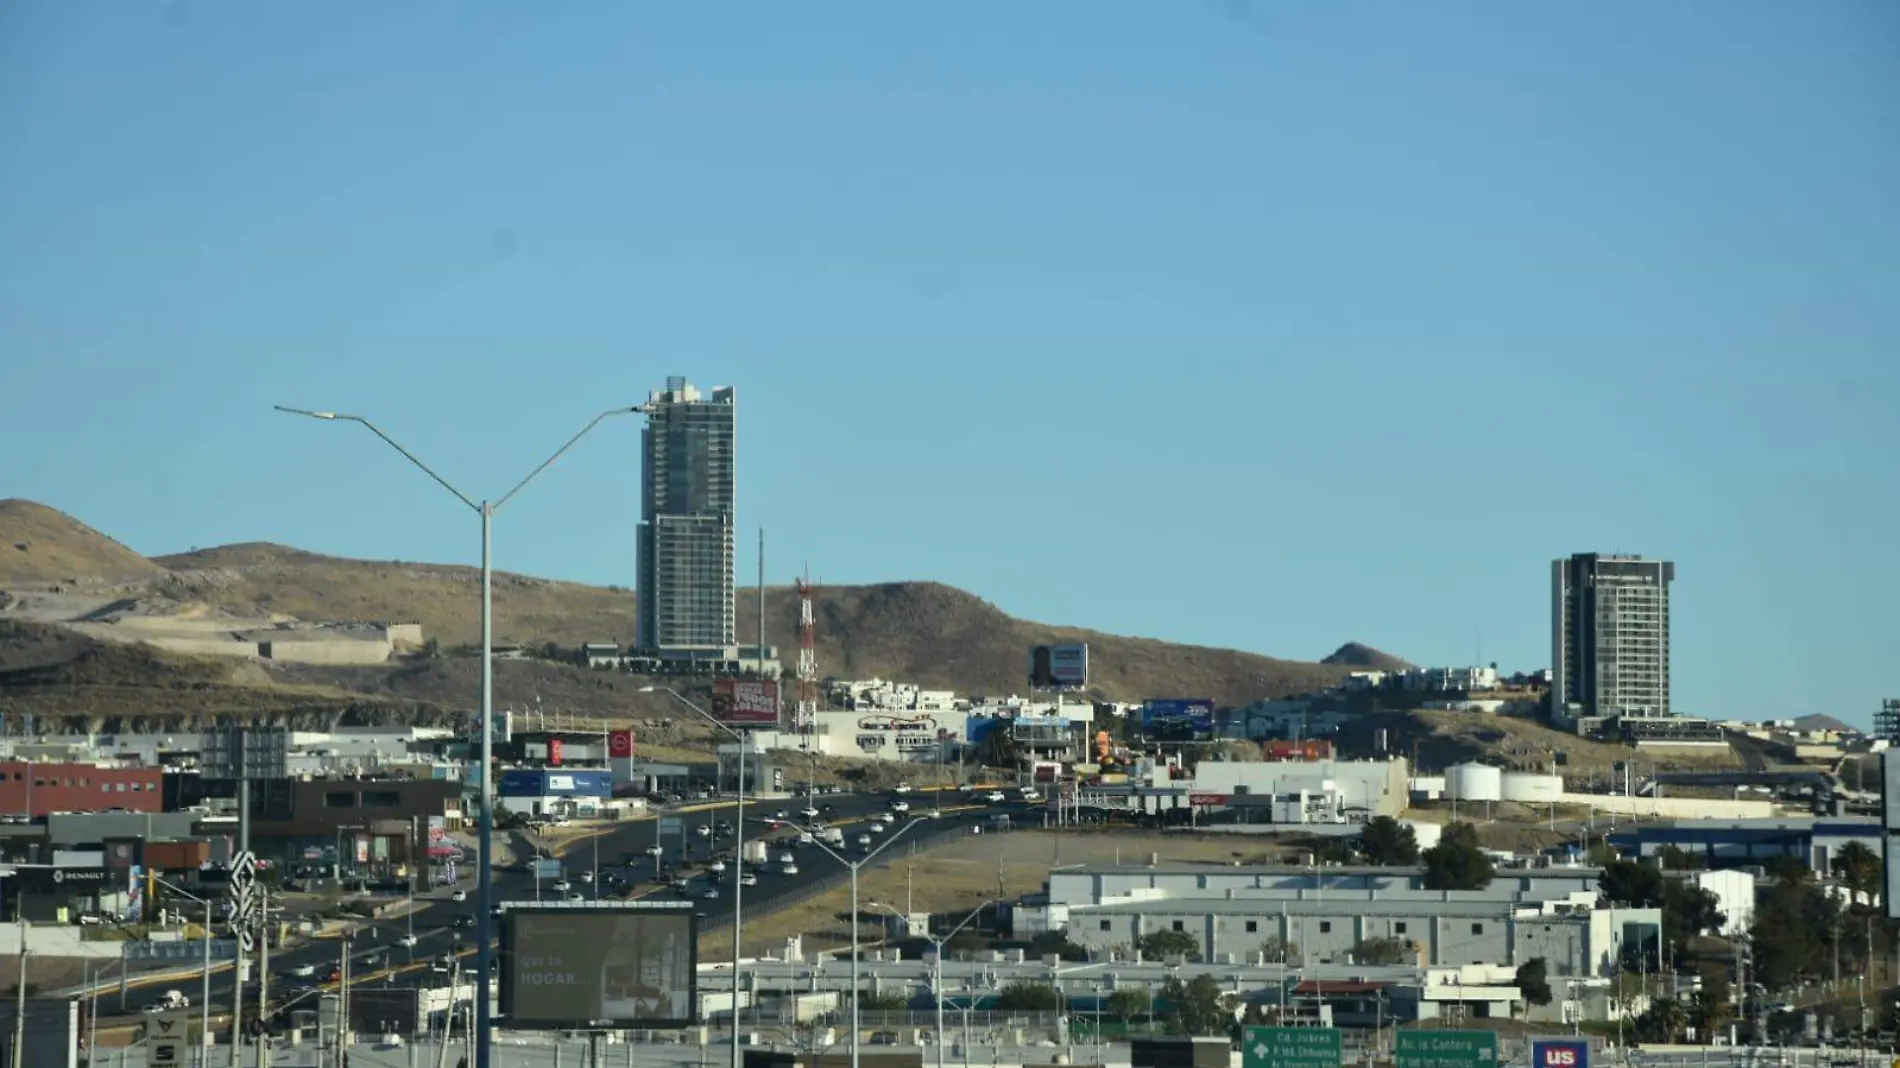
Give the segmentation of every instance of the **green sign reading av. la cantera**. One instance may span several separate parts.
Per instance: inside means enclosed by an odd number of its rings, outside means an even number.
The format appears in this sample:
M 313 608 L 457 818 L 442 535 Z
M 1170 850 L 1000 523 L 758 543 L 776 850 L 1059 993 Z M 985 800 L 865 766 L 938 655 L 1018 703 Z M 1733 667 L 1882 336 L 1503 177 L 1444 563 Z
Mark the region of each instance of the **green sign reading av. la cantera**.
M 1402 1031 L 1398 1032 L 1395 1052 L 1396 1068 L 1497 1068 L 1497 1035 L 1489 1031 Z
M 1340 1031 L 1333 1028 L 1303 1027 L 1250 1027 L 1245 1030 L 1243 1054 L 1243 1068 L 1340 1068 L 1342 1061 L 1342 1040 Z

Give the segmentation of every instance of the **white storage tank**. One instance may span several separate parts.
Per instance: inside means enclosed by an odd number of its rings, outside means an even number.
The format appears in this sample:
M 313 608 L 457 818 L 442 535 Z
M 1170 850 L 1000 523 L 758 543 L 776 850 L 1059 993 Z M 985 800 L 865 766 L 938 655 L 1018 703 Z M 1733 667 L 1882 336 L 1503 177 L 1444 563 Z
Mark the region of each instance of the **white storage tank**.
M 1416 844 L 1420 851 L 1432 848 L 1438 844 L 1442 836 L 1442 825 L 1423 821 L 1409 821 L 1402 821 L 1403 825 L 1410 828 L 1413 832 Z
M 1454 800 L 1468 802 L 1493 802 L 1503 800 L 1502 789 L 1502 773 L 1500 769 L 1474 762 L 1451 766 L 1447 775 L 1447 796 Z
M 1502 792 L 1503 800 L 1515 802 L 1547 804 L 1559 801 L 1563 792 L 1563 783 L 1561 777 L 1553 774 L 1525 772 L 1509 772 L 1502 776 Z

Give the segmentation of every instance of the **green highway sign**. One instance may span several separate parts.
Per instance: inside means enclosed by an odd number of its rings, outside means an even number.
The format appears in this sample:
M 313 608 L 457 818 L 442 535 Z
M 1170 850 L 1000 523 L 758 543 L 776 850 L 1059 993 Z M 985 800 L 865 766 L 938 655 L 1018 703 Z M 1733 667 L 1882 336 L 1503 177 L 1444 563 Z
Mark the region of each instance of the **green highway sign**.
M 1402 1030 L 1397 1033 L 1395 1068 L 1498 1068 L 1497 1035 L 1489 1031 L 1412 1031 Z
M 1340 1068 L 1342 1061 L 1342 1040 L 1340 1031 L 1333 1028 L 1303 1027 L 1271 1027 L 1258 1026 L 1245 1028 L 1243 1051 L 1243 1068 Z

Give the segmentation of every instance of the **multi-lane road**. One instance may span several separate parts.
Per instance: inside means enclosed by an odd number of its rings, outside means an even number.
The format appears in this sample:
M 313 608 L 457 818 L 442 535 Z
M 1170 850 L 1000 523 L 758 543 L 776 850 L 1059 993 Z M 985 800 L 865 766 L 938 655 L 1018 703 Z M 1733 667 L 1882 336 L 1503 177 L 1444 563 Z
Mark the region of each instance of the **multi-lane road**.
M 330 978 L 345 953 L 350 954 L 352 986 L 446 984 L 436 962 L 449 953 L 461 956 L 461 968 L 472 968 L 478 889 L 472 879 L 417 896 L 406 914 L 358 922 L 352 939 L 316 938 L 271 953 L 269 968 L 272 1006 L 337 985 Z M 658 820 L 641 818 L 568 843 L 561 855 L 572 889 L 588 898 L 675 897 L 678 892 L 656 877 L 656 859 L 647 852 L 657 842 Z M 797 830 L 773 824 L 779 812 L 799 821 L 805 798 L 784 798 L 745 803 L 745 839 L 768 839 L 770 864 L 745 869 L 757 873 L 757 884 L 741 888 L 746 909 L 765 912 L 838 874 L 843 865 L 821 848 L 796 846 Z M 736 820 L 734 804 L 691 805 L 661 813 L 681 820 L 690 852 L 682 859 L 670 840 L 663 859 L 692 878 L 685 895 L 699 904 L 705 927 L 722 927 L 730 922 L 732 883 L 728 877 L 716 900 L 703 898 L 711 883 L 704 868 L 716 852 L 730 859 L 731 839 L 708 836 L 700 830 Z M 1022 802 L 992 805 L 947 790 L 941 795 L 942 815 L 929 818 L 938 801 L 931 791 L 908 795 L 913 825 L 880 861 L 900 855 L 907 841 L 941 840 L 946 835 L 969 833 L 970 825 L 1003 811 L 1023 818 Z M 852 859 L 861 855 L 855 844 L 873 817 L 888 811 L 891 794 L 835 794 L 818 796 L 814 803 L 830 809 L 819 818 L 846 831 Z M 552 886 L 519 869 L 495 871 L 495 903 L 562 899 Z M 175 989 L 196 1001 L 201 980 L 195 975 L 168 981 L 134 977 L 122 1011 L 135 1014 Z M 213 1012 L 229 1006 L 234 971 L 227 967 L 212 978 Z M 786 851 L 796 855 L 798 874 L 781 875 L 777 858 Z M 606 885 L 609 875 L 626 882 L 620 890 Z M 107 1012 L 117 1007 L 117 998 L 101 998 Z M 247 1003 L 256 993 L 255 975 L 246 992 Z M 899 833 L 894 823 L 877 840 Z M 591 884 L 583 881 L 582 872 L 596 877 Z M 403 944 L 412 933 L 416 944 Z

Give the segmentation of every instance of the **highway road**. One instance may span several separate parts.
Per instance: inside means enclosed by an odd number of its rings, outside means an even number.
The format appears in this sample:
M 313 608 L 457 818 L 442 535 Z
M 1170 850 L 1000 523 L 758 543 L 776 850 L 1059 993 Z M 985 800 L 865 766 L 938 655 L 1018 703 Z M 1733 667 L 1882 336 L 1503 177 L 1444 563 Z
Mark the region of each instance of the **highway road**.
M 474 922 L 478 896 L 474 880 L 418 895 L 409 914 L 375 921 L 360 920 L 354 939 L 313 939 L 270 954 L 271 1004 L 309 997 L 337 986 L 329 977 L 347 951 L 352 957 L 352 987 L 447 983 L 435 963 L 446 953 L 463 957 L 462 968 L 472 967 Z M 566 845 L 563 854 L 572 891 L 609 900 L 625 897 L 673 897 L 674 890 L 654 878 L 656 861 L 646 851 L 657 842 L 658 820 L 641 818 Z M 771 820 L 781 812 L 797 821 L 803 797 L 746 802 L 746 839 L 767 836 L 771 863 L 758 873 L 758 884 L 742 888 L 747 911 L 765 911 L 836 874 L 843 866 L 819 847 L 795 847 L 796 829 L 775 828 Z M 730 838 L 704 837 L 699 830 L 733 822 L 735 807 L 730 801 L 713 807 L 690 805 L 660 813 L 682 819 L 690 850 L 684 870 L 693 877 L 687 894 L 700 903 L 703 927 L 729 926 L 731 914 L 729 881 L 715 901 L 702 897 L 710 884 L 703 868 L 716 851 L 730 860 Z M 1004 811 L 1022 819 L 1029 806 L 1017 801 L 990 806 L 947 791 L 941 796 L 945 811 L 940 819 L 918 818 L 933 807 L 931 791 L 909 794 L 914 826 L 880 860 L 896 858 L 907 843 L 969 832 L 969 825 Z M 888 811 L 891 794 L 831 794 L 814 799 L 818 807 L 831 806 L 820 818 L 846 830 L 852 845 L 871 817 Z M 174 989 L 192 999 L 195 1010 L 201 981 L 195 976 L 165 981 L 135 980 L 122 1003 L 108 992 L 101 1000 L 106 1013 L 136 1014 Z M 560 899 L 550 883 L 540 884 L 523 870 L 496 870 L 495 902 L 527 902 Z M 213 1014 L 230 1005 L 233 971 L 227 968 L 212 977 Z M 778 874 L 778 856 L 788 850 L 797 856 L 798 875 Z M 593 871 L 597 854 L 600 880 L 589 886 L 579 876 Z M 611 875 L 627 882 L 621 891 L 604 885 Z M 248 1005 L 257 992 L 255 975 L 245 991 Z M 413 948 L 401 943 L 410 932 L 416 937 Z

